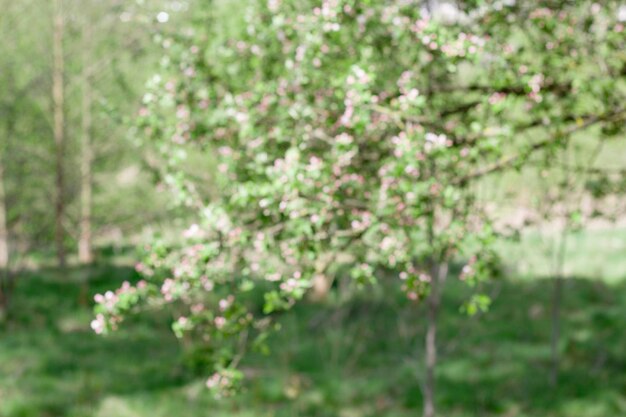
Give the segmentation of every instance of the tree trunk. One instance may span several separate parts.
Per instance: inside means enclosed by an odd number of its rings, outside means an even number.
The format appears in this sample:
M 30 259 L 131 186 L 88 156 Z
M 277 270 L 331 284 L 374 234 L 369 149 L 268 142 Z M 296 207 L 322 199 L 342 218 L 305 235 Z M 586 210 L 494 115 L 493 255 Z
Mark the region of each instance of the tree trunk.
M 8 111 L 4 112 L 6 126 L 5 137 L 0 145 L 0 323 L 6 320 L 8 312 L 8 308 L 10 293 L 12 285 L 12 277 L 9 269 L 11 258 L 9 243 L 9 233 L 7 199 L 5 187 L 5 157 L 9 151 L 9 141 L 12 139 L 15 127 L 15 107 L 8 106 Z M 9 71 L 9 80 L 13 82 L 13 72 Z
M 91 77 L 89 68 L 88 53 L 91 43 L 91 26 L 90 22 L 86 22 L 83 35 L 84 39 L 83 50 L 84 54 L 82 80 L 83 78 L 82 99 L 82 137 L 81 160 L 81 210 L 79 248 L 79 261 L 82 265 L 91 263 L 93 259 L 92 242 L 92 226 L 91 222 L 92 212 L 92 166 L 93 154 L 91 133 L 92 127 L 92 115 L 91 111 L 92 105 Z
M 326 300 L 328 297 L 333 281 L 331 276 L 324 274 L 318 274 L 314 276 L 310 293 L 309 292 L 311 301 L 320 302 Z
M 83 28 L 83 37 L 82 102 L 81 114 L 82 120 L 82 137 L 80 163 L 81 179 L 80 197 L 81 201 L 80 228 L 78 247 L 78 257 L 80 265 L 90 265 L 93 261 L 92 238 L 92 205 L 93 183 L 92 165 L 93 159 L 92 134 L 92 100 L 91 73 L 89 55 L 91 48 L 92 26 L 86 14 Z M 84 270 L 80 284 L 79 305 L 88 306 L 89 280 L 89 270 Z
M 448 269 L 448 262 L 434 263 L 431 268 L 431 291 L 427 301 L 427 330 L 425 344 L 425 368 L 426 372 L 423 390 L 424 402 L 423 417 L 434 417 L 436 413 L 435 404 L 435 376 L 437 361 L 437 342 L 436 338 L 437 332 L 437 321 L 441 299 L 441 291 L 447 277 Z
M 9 263 L 10 259 L 8 233 L 7 215 L 6 196 L 4 186 L 4 167 L 2 157 L 4 156 L 0 153 L 0 324 L 6 320 L 9 299 L 10 285 L 11 278 L 9 268 Z
M 560 336 L 560 315 L 562 292 L 562 288 L 563 280 L 561 276 L 556 276 L 554 282 L 552 308 L 552 323 L 551 346 L 551 356 L 552 366 L 550 378 L 550 382 L 552 386 L 556 386 L 558 382 L 560 363 L 559 347 L 558 347 Z
M 7 217 L 7 201 L 6 192 L 4 186 L 4 167 L 2 157 L 4 157 L 0 148 L 0 324 L 5 323 L 9 318 L 9 304 L 15 281 L 15 276 L 11 273 L 10 266 L 11 256 L 9 244 L 9 227 Z
M 316 273 L 313 278 L 312 287 L 308 294 L 309 300 L 316 302 L 321 302 L 326 301 L 334 282 L 334 275 L 327 272 L 327 269 L 330 264 L 338 258 L 342 256 L 340 253 L 325 253 L 320 255 L 316 261 L 315 266 Z
M 55 145 L 56 167 L 55 185 L 56 191 L 55 214 L 55 237 L 58 265 L 63 268 L 66 264 L 66 256 L 64 244 L 65 236 L 63 225 L 65 207 L 64 194 L 64 162 L 65 132 L 64 109 L 64 71 L 63 38 L 64 23 L 62 5 L 62 0 L 54 0 L 54 8 L 53 53 L 54 57 L 53 76 L 53 89 L 54 135 Z
M 566 209 L 563 227 L 555 254 L 554 264 L 553 268 L 554 280 L 551 321 L 552 321 L 551 340 L 551 361 L 550 384 L 554 387 L 558 386 L 558 381 L 560 369 L 560 359 L 559 344 L 561 332 L 561 314 L 564 278 L 564 269 L 566 258 L 567 240 L 569 235 L 571 224 L 571 213 Z M 572 187 L 570 170 L 566 169 L 564 173 L 564 183 L 569 194 Z M 599 154 L 602 145 L 600 144 L 592 154 L 589 164 L 591 166 Z M 570 158 L 569 148 L 566 148 L 564 152 L 564 162 L 567 166 Z
M 8 231 L 7 218 L 6 197 L 4 187 L 4 167 L 1 154 L 0 156 L 0 271 L 4 272 L 8 269 L 9 263 L 9 252 Z
M 561 238 L 558 249 L 554 273 L 555 273 L 554 281 L 552 307 L 551 355 L 552 367 L 550 377 L 550 382 L 552 386 L 557 386 L 560 369 L 560 363 L 559 344 L 561 329 L 561 310 L 564 275 L 564 268 L 566 249 L 567 237 L 569 230 L 569 224 L 567 221 L 561 236 Z

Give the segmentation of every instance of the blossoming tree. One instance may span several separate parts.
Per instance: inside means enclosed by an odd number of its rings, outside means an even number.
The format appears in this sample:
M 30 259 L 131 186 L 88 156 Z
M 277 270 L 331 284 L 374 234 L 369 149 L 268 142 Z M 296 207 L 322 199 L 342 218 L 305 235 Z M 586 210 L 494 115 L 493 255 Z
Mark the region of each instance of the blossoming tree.
M 332 287 L 334 278 L 344 271 L 363 285 L 393 276 L 411 301 L 428 303 L 425 353 L 424 416 L 434 416 L 437 317 L 441 295 L 451 260 L 466 260 L 459 278 L 471 284 L 491 276 L 495 263 L 491 217 L 474 191 L 484 176 L 520 167 L 540 154 L 549 156 L 554 149 L 566 147 L 571 134 L 599 125 L 607 135 L 619 130 L 624 116 L 624 37 L 616 0 L 598 4 L 587 2 L 490 1 L 428 2 L 417 0 L 274 0 L 240 2 L 245 19 L 225 18 L 223 1 L 198 7 L 194 28 L 161 38 L 165 54 L 161 74 L 153 78 L 140 115 L 141 135 L 161 151 L 163 175 L 177 201 L 192 208 L 197 217 L 176 246 L 157 242 L 147 247 L 146 260 L 137 266 L 146 280 L 97 297 L 97 319 L 91 324 L 98 333 L 114 329 L 130 309 L 143 303 L 162 305 L 176 302 L 189 307 L 173 326 L 177 334 L 193 334 L 216 346 L 215 373 L 206 384 L 227 393 L 242 376 L 236 369 L 243 348 L 262 339 L 274 311 L 287 309 L 308 293 L 319 299 Z M 188 160 L 202 153 L 215 153 L 204 174 L 219 185 L 216 197 L 199 176 L 186 169 Z M 255 287 L 265 293 L 264 307 L 260 312 L 249 295 Z M 486 308 L 486 298 L 477 295 L 468 301 L 468 312 Z

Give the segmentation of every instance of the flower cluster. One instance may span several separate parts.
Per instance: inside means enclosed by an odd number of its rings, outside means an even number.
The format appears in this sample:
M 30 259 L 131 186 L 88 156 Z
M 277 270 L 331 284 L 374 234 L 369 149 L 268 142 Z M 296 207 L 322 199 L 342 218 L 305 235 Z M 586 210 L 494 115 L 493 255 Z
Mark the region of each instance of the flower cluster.
M 147 290 L 148 285 L 143 279 L 133 286 L 127 281 L 123 282 L 122 286 L 115 291 L 108 291 L 103 294 L 97 294 L 93 297 L 96 304 L 96 317 L 91 323 L 91 328 L 98 334 L 103 334 L 110 330 L 115 330 L 122 320 L 124 312 L 139 301 L 140 295 Z

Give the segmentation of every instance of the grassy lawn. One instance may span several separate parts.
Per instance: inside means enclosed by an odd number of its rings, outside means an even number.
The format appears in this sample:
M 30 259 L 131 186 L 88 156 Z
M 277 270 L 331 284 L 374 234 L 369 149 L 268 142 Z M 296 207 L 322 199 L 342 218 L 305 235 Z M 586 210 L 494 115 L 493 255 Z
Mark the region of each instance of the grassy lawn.
M 170 318 L 164 314 L 143 315 L 126 322 L 120 331 L 108 337 L 97 337 L 87 327 L 91 317 L 91 305 L 81 306 L 81 277 L 89 275 L 88 297 L 116 286 L 125 279 L 138 279 L 129 267 L 110 264 L 86 270 L 74 269 L 62 274 L 54 270 L 42 270 L 20 276 L 14 298 L 12 322 L 0 331 L 0 417 L 168 417 L 172 416 L 245 417 L 400 417 L 421 415 L 421 399 L 419 383 L 424 325 L 422 306 L 410 305 L 390 288 L 364 292 L 343 305 L 299 305 L 294 313 L 280 318 L 284 329 L 273 337 L 270 356 L 251 355 L 243 367 L 251 376 L 242 395 L 218 402 L 210 398 L 203 386 L 203 379 L 185 366 L 185 353 L 169 329 Z M 611 266 L 605 271 L 612 279 L 594 279 L 598 270 L 574 267 L 573 273 L 590 273 L 580 278 L 569 277 L 565 285 L 561 380 L 557 389 L 548 385 L 551 281 L 546 278 L 511 277 L 490 284 L 487 289 L 495 300 L 489 314 L 470 318 L 458 312 L 469 290 L 452 279 L 447 289 L 441 320 L 438 401 L 442 417 L 496 416 L 525 417 L 612 417 L 626 414 L 626 283 L 616 278 L 621 268 Z M 596 248 L 607 236 L 594 236 L 573 244 L 570 258 L 584 266 L 585 248 Z M 603 262 L 624 262 L 626 251 L 615 242 L 625 237 L 612 236 L 616 248 Z M 528 248 L 509 247 L 506 253 L 539 265 L 543 261 L 523 255 Z M 594 266 L 603 264 L 593 255 L 589 260 Z M 531 236 L 528 246 L 536 245 Z

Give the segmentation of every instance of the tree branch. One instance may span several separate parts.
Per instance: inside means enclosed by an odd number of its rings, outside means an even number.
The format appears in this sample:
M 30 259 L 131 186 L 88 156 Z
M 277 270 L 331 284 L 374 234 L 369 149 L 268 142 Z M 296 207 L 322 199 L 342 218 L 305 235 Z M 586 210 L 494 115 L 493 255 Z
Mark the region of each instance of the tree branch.
M 555 143 L 560 139 L 571 135 L 576 132 L 587 128 L 598 123 L 612 120 L 614 118 L 619 119 L 625 111 L 623 108 L 618 111 L 603 115 L 590 117 L 575 125 L 570 127 L 564 131 L 541 141 L 532 144 L 526 151 L 506 157 L 492 164 L 461 177 L 456 180 L 454 183 L 461 184 L 469 180 L 479 178 L 494 172 L 500 171 L 511 166 L 519 161 L 527 158 L 537 151 Z

